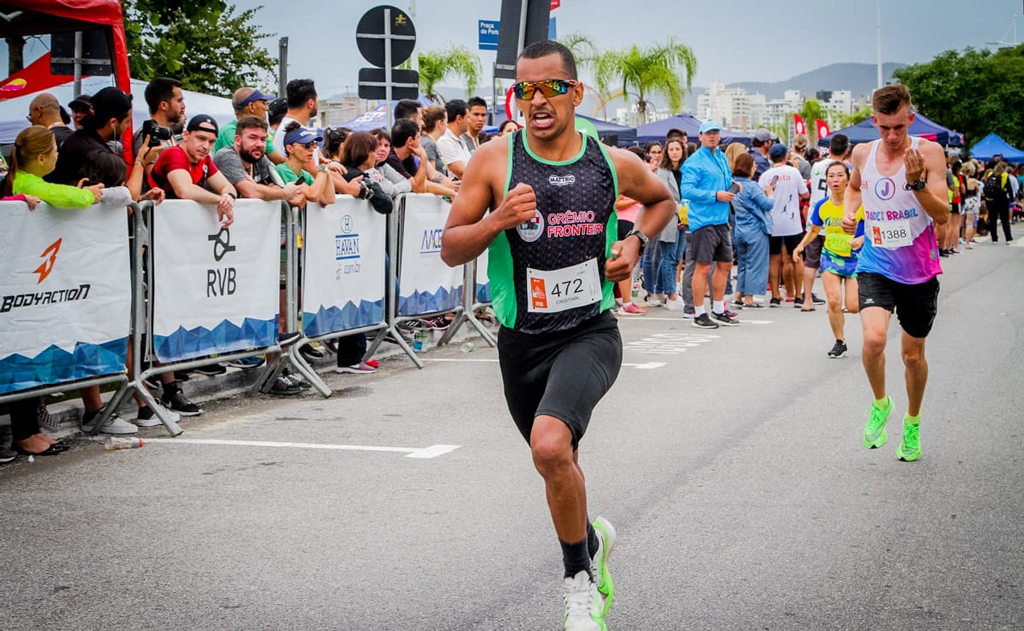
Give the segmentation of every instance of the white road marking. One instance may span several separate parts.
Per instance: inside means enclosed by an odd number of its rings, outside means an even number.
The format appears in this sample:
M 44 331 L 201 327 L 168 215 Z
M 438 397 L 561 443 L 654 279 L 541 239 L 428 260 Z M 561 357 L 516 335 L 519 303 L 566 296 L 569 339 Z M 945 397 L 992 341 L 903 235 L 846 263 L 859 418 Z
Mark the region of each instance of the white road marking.
M 663 333 L 628 342 L 623 349 L 628 352 L 658 355 L 673 355 L 685 352 L 687 348 L 692 348 L 719 338 L 720 335 L 692 333 Z
M 452 452 L 461 446 L 455 445 L 434 445 L 424 448 L 389 447 L 307 443 L 213 439 L 163 438 L 144 439 L 146 443 L 243 446 L 261 447 L 331 450 L 367 451 L 405 453 L 408 458 L 432 458 Z
M 1008 245 L 1010 246 L 1008 247 L 1024 247 L 1024 239 L 1018 238 L 1019 239 L 1014 239 L 1014 241 Z
M 481 358 L 422 358 L 423 361 L 444 362 L 486 362 L 497 363 L 499 359 Z M 623 363 L 622 366 L 627 367 L 631 367 L 643 370 L 648 370 L 660 368 L 666 365 L 664 362 L 650 362 L 646 363 Z
M 620 318 L 619 317 L 618 322 L 637 322 L 646 320 L 649 321 L 664 321 L 669 322 L 684 323 L 692 321 L 691 319 L 663 317 L 652 317 L 644 316 L 642 317 Z M 773 323 L 775 321 L 767 320 L 748 320 L 743 318 L 741 312 L 740 315 L 739 321 L 741 324 L 756 324 L 760 325 Z

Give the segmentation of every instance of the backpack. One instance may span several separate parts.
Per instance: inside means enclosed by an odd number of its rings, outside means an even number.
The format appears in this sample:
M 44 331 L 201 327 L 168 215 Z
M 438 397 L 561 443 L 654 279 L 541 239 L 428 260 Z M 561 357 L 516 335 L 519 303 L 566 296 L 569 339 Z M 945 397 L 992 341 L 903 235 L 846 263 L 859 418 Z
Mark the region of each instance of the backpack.
M 1002 199 L 1006 199 L 1003 193 L 999 176 L 993 173 L 983 181 L 984 191 L 984 196 L 986 203 L 996 202 Z

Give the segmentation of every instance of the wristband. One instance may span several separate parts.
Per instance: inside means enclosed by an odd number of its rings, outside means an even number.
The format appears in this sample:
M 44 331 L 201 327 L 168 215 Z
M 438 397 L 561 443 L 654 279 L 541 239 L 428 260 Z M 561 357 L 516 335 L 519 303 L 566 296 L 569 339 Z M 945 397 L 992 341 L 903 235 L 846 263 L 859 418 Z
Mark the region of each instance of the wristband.
M 229 192 L 226 194 L 233 199 L 236 200 L 238 199 L 237 194 Z

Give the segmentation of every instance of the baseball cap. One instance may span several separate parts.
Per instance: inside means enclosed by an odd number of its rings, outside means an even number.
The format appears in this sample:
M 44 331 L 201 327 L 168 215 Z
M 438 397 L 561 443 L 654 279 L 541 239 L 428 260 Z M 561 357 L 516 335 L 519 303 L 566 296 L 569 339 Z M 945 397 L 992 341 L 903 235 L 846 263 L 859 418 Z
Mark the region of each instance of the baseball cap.
M 82 94 L 70 102 L 67 106 L 73 111 L 85 110 L 87 111 L 92 109 L 91 97 L 86 94 Z
M 251 93 L 242 100 L 233 102 L 233 106 L 235 110 L 239 110 L 251 103 L 257 101 L 270 101 L 276 98 L 272 95 L 265 95 L 258 89 L 254 89 Z
M 207 114 L 197 114 L 190 119 L 186 127 L 186 131 L 192 132 L 197 131 L 203 131 L 212 133 L 216 135 L 219 133 L 219 127 L 215 119 L 211 116 Z
M 288 111 L 287 99 L 283 97 L 278 97 L 269 102 L 268 107 L 270 116 L 283 115 Z
M 788 152 L 788 148 L 784 144 L 776 143 L 769 149 L 769 154 L 772 159 L 775 160 L 785 156 Z
M 766 129 L 759 129 L 755 131 L 752 139 L 762 144 L 765 142 L 772 140 L 772 134 Z
M 716 122 L 712 121 L 706 121 L 701 124 L 699 129 L 699 133 L 704 133 L 712 131 L 720 131 L 721 129 L 720 125 Z
M 296 143 L 320 142 L 323 138 L 312 131 L 304 127 L 300 127 L 297 129 L 293 130 L 285 135 L 284 142 L 285 145 Z
M 102 89 L 96 93 L 91 98 L 91 106 L 93 112 L 100 121 L 108 120 L 111 118 L 120 118 L 132 109 L 132 95 L 124 93 L 122 90 L 116 87 L 111 86 Z

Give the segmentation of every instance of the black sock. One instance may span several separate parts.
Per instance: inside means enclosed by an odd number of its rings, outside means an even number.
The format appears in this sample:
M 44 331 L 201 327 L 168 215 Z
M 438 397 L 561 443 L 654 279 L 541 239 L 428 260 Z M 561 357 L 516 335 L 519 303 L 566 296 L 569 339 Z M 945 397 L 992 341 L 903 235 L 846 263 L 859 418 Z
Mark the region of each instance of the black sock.
M 563 561 L 565 569 L 565 577 L 571 578 L 576 576 L 579 572 L 584 570 L 592 577 L 590 565 L 591 560 L 588 551 L 587 538 L 575 543 L 566 543 L 560 540 L 563 556 Z
M 595 557 L 598 551 L 599 543 L 596 532 L 590 520 L 588 518 L 587 527 L 587 533 L 588 551 L 591 558 Z
M 175 380 L 171 382 L 162 384 L 163 396 L 165 399 L 169 399 L 179 392 L 180 388 Z

